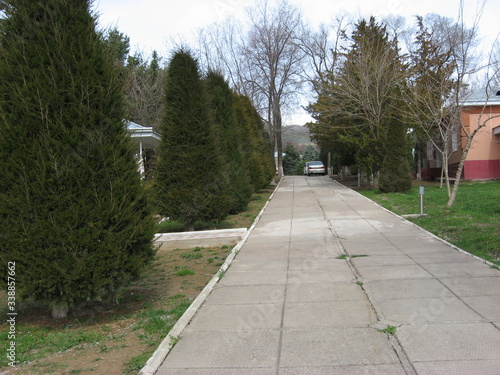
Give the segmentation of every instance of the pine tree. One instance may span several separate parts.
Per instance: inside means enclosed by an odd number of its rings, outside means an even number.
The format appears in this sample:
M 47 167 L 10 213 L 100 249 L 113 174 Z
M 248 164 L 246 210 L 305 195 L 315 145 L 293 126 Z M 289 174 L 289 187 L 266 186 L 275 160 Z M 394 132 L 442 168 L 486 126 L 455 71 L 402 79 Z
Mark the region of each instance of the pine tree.
M 252 194 L 252 188 L 244 169 L 239 135 L 236 121 L 233 95 L 229 86 L 221 74 L 210 72 L 205 81 L 209 95 L 212 120 L 217 132 L 218 147 L 223 159 L 223 175 L 228 177 L 227 182 L 227 200 L 230 213 L 236 213 L 242 211 L 247 205 Z
M 314 146 L 310 145 L 308 145 L 305 150 L 302 159 L 305 161 L 314 161 L 318 160 L 319 157 L 319 153 Z
M 209 104 L 197 63 L 188 51 L 180 50 L 174 53 L 167 70 L 165 79 L 163 120 L 161 125 L 162 141 L 160 145 L 155 184 L 159 209 L 161 214 L 184 223 L 187 230 L 193 230 L 196 220 L 211 221 L 223 219 L 227 215 L 228 207 L 225 199 L 227 187 L 225 180 L 227 176 L 222 175 L 222 159 L 216 147 L 215 136 L 210 117 Z
M 0 194 L 0 240 L 2 267 L 8 262 L 16 262 L 16 291 L 18 297 L 30 297 L 51 305 L 53 317 L 65 317 L 69 308 L 84 302 L 105 299 L 116 300 L 130 281 L 137 277 L 155 253 L 151 245 L 154 226 L 133 155 L 132 147 L 123 122 L 123 96 L 116 66 L 101 37 L 95 30 L 97 21 L 91 13 L 89 1 L 81 0 L 10 0 L 0 36 Z

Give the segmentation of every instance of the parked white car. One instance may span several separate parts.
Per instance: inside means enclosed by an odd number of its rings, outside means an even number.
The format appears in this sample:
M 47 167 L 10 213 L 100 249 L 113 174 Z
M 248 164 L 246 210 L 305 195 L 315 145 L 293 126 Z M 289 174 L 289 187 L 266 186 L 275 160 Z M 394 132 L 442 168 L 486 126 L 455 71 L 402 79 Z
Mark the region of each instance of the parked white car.
M 308 161 L 310 162 L 306 162 L 304 169 L 304 175 L 310 176 L 312 174 L 320 174 L 325 175 L 326 171 L 324 164 L 320 161 Z

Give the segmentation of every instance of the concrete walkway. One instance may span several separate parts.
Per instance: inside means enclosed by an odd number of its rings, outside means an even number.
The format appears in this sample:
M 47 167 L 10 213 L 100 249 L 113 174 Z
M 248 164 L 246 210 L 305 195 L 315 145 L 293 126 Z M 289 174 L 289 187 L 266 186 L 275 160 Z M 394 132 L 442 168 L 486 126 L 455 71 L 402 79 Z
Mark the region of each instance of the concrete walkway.
M 462 253 L 408 222 L 386 211 L 357 193 L 325 177 L 285 177 L 257 225 L 223 277 L 181 335 L 180 339 L 158 370 L 156 374 L 279 374 L 349 374 L 467 374 L 500 375 L 500 272 L 472 256 Z M 389 326 L 397 327 L 394 335 L 382 331 Z

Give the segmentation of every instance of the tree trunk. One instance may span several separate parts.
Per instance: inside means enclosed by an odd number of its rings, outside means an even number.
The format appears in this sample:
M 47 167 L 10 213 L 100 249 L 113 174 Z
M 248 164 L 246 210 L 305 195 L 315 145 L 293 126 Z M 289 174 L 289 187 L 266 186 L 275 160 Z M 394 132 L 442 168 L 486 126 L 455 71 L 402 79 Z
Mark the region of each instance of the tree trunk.
M 466 146 L 464 150 L 463 151 L 462 156 L 460 160 L 456 174 L 455 179 L 454 187 L 452 192 L 447 203 L 447 208 L 451 208 L 453 205 L 456 198 L 460 182 L 460 178 L 462 173 L 463 167 L 474 136 L 476 132 L 474 132 L 467 140 Z
M 66 318 L 69 310 L 69 305 L 65 302 L 59 302 L 52 305 L 52 317 L 55 319 L 59 319 Z
M 417 141 L 416 148 L 416 162 L 417 166 L 416 171 L 416 180 L 421 181 L 422 179 L 422 166 L 423 152 L 422 147 L 423 142 L 421 141 Z
M 273 105 L 273 124 L 276 136 L 277 150 L 278 156 L 277 154 L 278 170 L 278 176 L 284 176 L 283 169 L 283 162 L 282 149 L 283 151 L 282 142 L 282 121 L 280 107 L 278 102 L 274 100 Z

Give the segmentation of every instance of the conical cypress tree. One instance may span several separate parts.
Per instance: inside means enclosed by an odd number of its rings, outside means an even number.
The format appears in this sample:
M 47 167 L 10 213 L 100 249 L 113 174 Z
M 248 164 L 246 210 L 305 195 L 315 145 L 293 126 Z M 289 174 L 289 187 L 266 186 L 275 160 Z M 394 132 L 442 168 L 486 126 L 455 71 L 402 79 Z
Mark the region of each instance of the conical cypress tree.
M 244 142 L 243 151 L 243 163 L 246 173 L 250 180 L 251 185 L 257 190 L 267 186 L 275 174 L 275 166 L 269 140 L 265 136 L 266 134 L 262 120 L 249 99 L 245 96 L 235 94 L 234 104 L 240 138 Z
M 222 175 L 222 160 L 216 146 L 214 130 L 211 123 L 207 95 L 199 73 L 198 65 L 189 52 L 179 50 L 173 56 L 166 72 L 164 96 L 164 112 L 162 124 L 162 141 L 160 145 L 155 184 L 157 195 L 157 202 L 161 215 L 184 222 L 186 230 L 192 230 L 197 220 L 210 221 L 224 219 L 228 212 L 226 176 Z
M 383 192 L 403 192 L 409 190 L 412 185 L 409 166 L 409 152 L 407 144 L 406 126 L 397 119 L 393 119 L 386 131 L 385 152 L 379 177 L 378 184 L 379 189 Z
M 123 122 L 123 96 L 118 73 L 100 35 L 95 31 L 96 22 L 87 0 L 7 0 L 7 14 L 1 25 L 0 44 L 0 240 L 2 266 L 15 261 L 17 297 L 30 297 L 50 304 L 54 317 L 64 317 L 70 307 L 83 302 L 105 299 L 116 299 L 127 284 L 137 276 L 154 253 L 151 243 L 154 232 L 152 219 L 138 173 L 130 141 Z
M 205 80 L 210 102 L 210 106 L 213 124 L 217 132 L 217 144 L 224 161 L 223 166 L 223 174 L 228 177 L 228 192 L 227 197 L 230 213 L 234 213 L 242 211 L 247 205 L 252 194 L 252 188 L 246 175 L 243 166 L 239 135 L 237 127 L 233 101 L 233 95 L 229 86 L 221 74 L 210 72 Z

